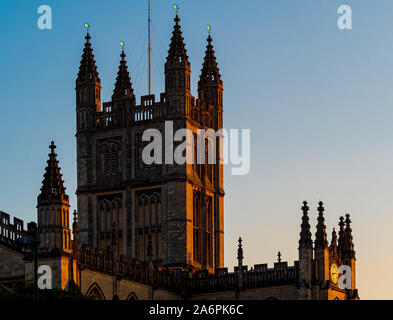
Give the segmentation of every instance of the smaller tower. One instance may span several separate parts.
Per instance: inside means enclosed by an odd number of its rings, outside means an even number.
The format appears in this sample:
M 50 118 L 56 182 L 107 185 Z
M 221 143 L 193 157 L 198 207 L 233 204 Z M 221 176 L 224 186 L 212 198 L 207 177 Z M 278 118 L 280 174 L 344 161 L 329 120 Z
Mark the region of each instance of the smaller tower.
M 55 254 L 72 251 L 71 244 L 71 232 L 69 228 L 69 198 L 65 191 L 64 183 L 55 151 L 56 146 L 52 140 L 50 147 L 51 151 L 49 155 L 42 185 L 41 192 L 37 199 L 38 230 L 40 238 L 40 253 Z
M 38 232 L 39 236 L 40 244 L 38 252 L 38 266 L 42 265 L 49 266 L 52 271 L 52 281 L 48 285 L 52 288 L 56 288 L 66 290 L 79 283 L 79 276 L 77 266 L 77 254 L 75 256 L 77 241 L 71 241 L 71 231 L 69 227 L 69 198 L 65 191 L 64 183 L 55 151 L 56 146 L 52 140 L 50 147 L 51 151 L 48 159 L 40 194 L 37 199 Z M 25 278 L 29 280 L 33 279 L 34 270 L 33 267 L 33 262 L 26 264 L 25 271 Z M 78 228 L 74 229 L 74 237 L 76 237 Z
M 315 254 L 314 257 L 318 264 L 318 272 L 317 276 L 320 281 L 323 282 L 329 279 L 329 254 L 325 223 L 323 202 L 320 200 L 318 208 L 318 222 L 316 228 L 317 229 L 316 234 L 314 249 Z
M 305 200 L 301 209 L 303 213 L 302 220 L 300 236 L 299 245 L 299 269 L 300 291 L 300 297 L 307 300 L 311 299 L 311 290 L 312 270 L 313 248 L 308 214 L 309 208 Z

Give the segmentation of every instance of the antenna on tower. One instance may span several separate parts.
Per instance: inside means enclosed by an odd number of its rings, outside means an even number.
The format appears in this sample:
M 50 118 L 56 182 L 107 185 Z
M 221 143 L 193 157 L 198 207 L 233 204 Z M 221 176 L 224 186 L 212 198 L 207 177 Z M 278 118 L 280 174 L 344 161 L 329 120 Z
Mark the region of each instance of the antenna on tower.
M 149 89 L 149 95 L 151 95 L 151 0 L 148 0 L 148 39 L 149 37 L 148 43 L 149 41 L 148 48 L 148 52 L 149 58 L 148 56 L 149 62 L 149 77 L 148 81 L 149 81 L 148 85 Z

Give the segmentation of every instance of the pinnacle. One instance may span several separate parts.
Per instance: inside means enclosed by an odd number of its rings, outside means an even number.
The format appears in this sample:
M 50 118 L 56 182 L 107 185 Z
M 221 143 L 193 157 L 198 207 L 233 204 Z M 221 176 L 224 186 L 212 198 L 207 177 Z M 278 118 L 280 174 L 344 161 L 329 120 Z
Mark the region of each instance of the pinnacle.
M 182 36 L 181 28 L 179 22 L 180 22 L 180 18 L 176 14 L 175 20 L 175 24 L 171 39 L 170 48 L 168 52 L 167 63 L 174 64 L 179 64 L 177 63 L 189 65 L 187 51 L 185 47 L 184 40 Z
M 89 33 L 87 33 L 85 37 L 86 40 L 85 45 L 83 51 L 82 57 L 78 74 L 78 80 L 81 81 L 89 81 L 93 80 L 100 81 L 94 58 L 94 56 L 90 41 L 91 38 Z
M 122 98 L 128 96 L 133 96 L 133 90 L 131 81 L 128 70 L 127 64 L 125 59 L 126 55 L 123 50 L 121 54 L 121 59 L 117 76 L 113 95 L 113 98 Z
M 61 199 L 63 195 L 66 196 L 65 192 L 66 188 L 64 186 L 64 182 L 62 179 L 62 175 L 60 171 L 59 162 L 57 159 L 57 155 L 55 152 L 56 147 L 53 141 L 49 147 L 51 150 L 45 171 L 43 182 L 42 181 L 41 193 L 39 196 L 39 200 L 57 199 Z

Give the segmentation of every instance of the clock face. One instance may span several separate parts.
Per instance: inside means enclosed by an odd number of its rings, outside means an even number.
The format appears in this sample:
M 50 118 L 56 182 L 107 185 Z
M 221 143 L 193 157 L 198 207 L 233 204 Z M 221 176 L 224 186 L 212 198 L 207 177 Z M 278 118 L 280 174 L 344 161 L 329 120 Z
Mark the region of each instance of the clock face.
M 339 275 L 338 268 L 336 264 L 332 264 L 331 267 L 330 273 L 331 277 L 331 281 L 335 284 L 339 283 L 338 282 Z

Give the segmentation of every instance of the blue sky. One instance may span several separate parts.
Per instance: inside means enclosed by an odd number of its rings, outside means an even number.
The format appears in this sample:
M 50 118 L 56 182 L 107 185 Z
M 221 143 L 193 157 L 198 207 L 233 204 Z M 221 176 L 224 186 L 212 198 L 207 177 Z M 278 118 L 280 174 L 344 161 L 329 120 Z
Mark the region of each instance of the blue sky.
M 215 49 L 224 82 L 224 127 L 229 128 L 251 128 L 251 173 L 246 176 L 234 177 L 226 168 L 225 183 L 225 256 L 227 266 L 235 265 L 237 236 L 244 237 L 244 253 L 247 264 L 274 262 L 278 251 L 291 263 L 296 260 L 302 201 L 308 200 L 312 209 L 311 222 L 315 234 L 317 201 L 325 201 L 329 238 L 332 227 L 337 225 L 338 217 L 347 211 L 352 214 L 354 238 L 358 261 L 357 279 L 361 298 L 392 298 L 390 287 L 393 283 L 392 228 L 393 196 L 393 18 L 393 2 L 386 0 L 373 1 L 359 0 L 253 0 L 245 1 L 223 0 L 180 1 L 183 34 L 191 61 L 194 96 L 206 43 L 206 25 L 211 24 Z M 110 99 L 120 57 L 119 41 L 124 41 L 133 84 L 138 97 L 147 93 L 146 47 L 147 1 L 138 0 L 116 1 L 90 0 L 45 1 L 0 0 L 0 147 L 0 210 L 27 220 L 35 219 L 35 207 L 51 139 L 55 140 L 71 204 L 75 208 L 76 171 L 75 138 L 75 81 L 84 42 L 83 23 L 90 22 L 93 47 L 103 86 L 102 100 Z M 163 65 L 173 26 L 173 1 L 153 0 L 153 90 L 157 95 L 163 91 Z M 342 31 L 337 28 L 338 7 L 344 4 L 351 5 L 353 12 L 353 30 Z M 43 4 L 51 6 L 53 13 L 53 30 L 38 30 L 37 25 L 37 8 Z

